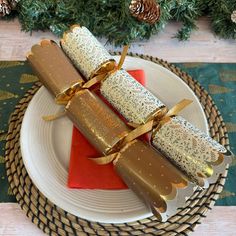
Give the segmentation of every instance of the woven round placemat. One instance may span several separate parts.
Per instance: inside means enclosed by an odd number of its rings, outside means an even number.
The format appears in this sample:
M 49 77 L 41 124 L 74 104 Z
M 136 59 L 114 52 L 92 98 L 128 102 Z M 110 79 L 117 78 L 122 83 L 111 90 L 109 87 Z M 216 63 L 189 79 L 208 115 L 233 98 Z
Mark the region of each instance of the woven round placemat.
M 136 222 L 120 224 L 104 224 L 95 222 L 91 222 L 73 215 L 58 207 L 47 199 L 37 188 L 33 183 L 28 175 L 22 160 L 19 141 L 21 126 L 24 114 L 30 101 L 41 85 L 38 81 L 24 96 L 16 107 L 12 115 L 10 120 L 6 146 L 6 168 L 9 184 L 21 207 L 32 221 L 36 225 L 45 232 L 51 235 L 77 235 L 81 236 L 86 235 L 185 235 L 194 230 L 195 226 L 200 223 L 200 220 L 205 217 L 207 212 L 214 204 L 223 188 L 227 173 L 227 169 L 219 178 L 217 182 L 205 190 L 197 189 L 191 198 L 187 200 L 185 206 L 178 211 L 176 215 L 172 216 L 167 222 L 163 223 L 159 221 L 153 216 Z M 225 125 L 217 108 L 208 93 L 195 81 L 187 74 L 176 67 L 160 59 L 147 56 L 129 53 L 130 56 L 139 57 L 153 62 L 159 64 L 173 72 L 189 85 L 189 86 L 195 93 L 199 99 L 204 109 L 210 129 L 211 136 L 216 140 L 229 149 L 229 141 Z

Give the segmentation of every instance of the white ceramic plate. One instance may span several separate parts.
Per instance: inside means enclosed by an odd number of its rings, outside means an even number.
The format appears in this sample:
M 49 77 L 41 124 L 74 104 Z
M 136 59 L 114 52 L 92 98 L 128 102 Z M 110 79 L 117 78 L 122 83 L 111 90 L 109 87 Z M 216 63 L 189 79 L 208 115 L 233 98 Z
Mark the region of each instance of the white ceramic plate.
M 21 132 L 21 149 L 24 163 L 29 174 L 33 182 L 44 195 L 55 204 L 70 213 L 88 220 L 93 221 L 107 223 L 118 223 L 129 222 L 142 219 L 151 216 L 152 214 L 131 190 L 76 190 L 67 188 L 67 180 L 72 131 L 72 124 L 66 116 L 53 122 L 46 122 L 42 120 L 42 115 L 52 114 L 56 113 L 63 108 L 55 104 L 54 100 L 43 86 L 33 98 L 28 107 L 24 117 Z M 184 98 L 192 99 L 194 102 L 180 114 L 194 124 L 203 131 L 207 132 L 208 126 L 203 110 L 197 98 L 189 87 L 179 78 L 171 72 L 164 68 L 152 62 L 137 58 L 127 57 L 124 66 L 125 69 L 145 69 L 147 87 L 161 99 L 169 108 Z

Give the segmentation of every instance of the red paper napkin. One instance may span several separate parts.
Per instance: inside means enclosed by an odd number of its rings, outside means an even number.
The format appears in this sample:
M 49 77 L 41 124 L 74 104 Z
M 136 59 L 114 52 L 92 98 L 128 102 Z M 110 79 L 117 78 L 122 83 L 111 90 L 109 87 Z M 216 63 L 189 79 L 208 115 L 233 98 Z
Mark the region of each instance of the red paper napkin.
M 89 189 L 126 189 L 127 187 L 120 177 L 116 173 L 113 167 L 112 163 L 105 165 L 99 165 L 99 166 L 87 158 L 92 157 L 97 157 L 102 156 L 96 150 L 78 130 L 74 126 L 73 129 L 71 151 L 69 170 L 68 181 L 68 188 Z M 143 70 L 131 70 L 127 72 L 131 75 L 139 82 L 143 85 L 145 85 L 145 75 Z

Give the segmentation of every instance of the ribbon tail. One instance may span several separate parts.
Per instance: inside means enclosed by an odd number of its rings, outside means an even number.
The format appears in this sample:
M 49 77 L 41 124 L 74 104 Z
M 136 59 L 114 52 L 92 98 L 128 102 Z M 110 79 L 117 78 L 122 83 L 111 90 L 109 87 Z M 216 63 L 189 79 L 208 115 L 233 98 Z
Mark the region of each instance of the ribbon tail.
M 99 165 L 103 165 L 108 164 L 115 160 L 117 156 L 118 152 L 111 154 L 110 155 L 97 158 L 88 158 L 94 162 Z
M 100 82 L 106 77 L 107 73 L 102 73 L 104 74 L 100 74 L 94 77 L 83 85 L 82 87 L 83 89 L 87 89 Z
M 48 121 L 52 121 L 62 117 L 66 114 L 66 111 L 64 111 L 56 114 L 44 116 L 43 117 L 42 116 L 43 120 Z
M 165 116 L 163 117 L 169 117 L 175 115 L 176 115 L 182 110 L 194 101 L 188 99 L 184 99 L 182 100 L 169 110 Z
M 124 138 L 123 143 L 126 143 L 130 142 L 144 134 L 147 133 L 152 130 L 154 123 L 154 121 L 152 120 L 150 121 L 145 124 L 140 126 L 133 130 Z
M 139 127 L 139 124 L 130 122 L 128 122 L 127 125 L 133 128 L 135 128 Z
M 128 51 L 129 47 L 128 45 L 125 45 L 122 52 L 119 62 L 117 68 L 117 70 L 120 70 L 123 64 Z

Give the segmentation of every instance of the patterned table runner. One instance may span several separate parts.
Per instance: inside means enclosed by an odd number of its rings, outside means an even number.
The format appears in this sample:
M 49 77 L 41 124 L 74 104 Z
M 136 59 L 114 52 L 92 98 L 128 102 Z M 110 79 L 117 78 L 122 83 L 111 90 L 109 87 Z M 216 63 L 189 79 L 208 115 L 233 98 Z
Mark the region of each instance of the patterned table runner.
M 15 106 L 23 96 L 27 90 L 31 88 L 34 82 L 38 80 L 36 76 L 33 73 L 27 62 L 17 61 L 11 61 L 7 62 L 3 61 L 0 64 L 0 202 L 14 202 L 16 201 L 10 190 L 7 180 L 4 162 L 4 150 L 8 127 L 8 121 L 11 114 L 14 110 Z M 232 151 L 236 151 L 236 125 L 236 64 L 202 63 L 176 63 L 176 65 L 188 73 L 204 87 L 209 92 L 220 111 L 226 124 L 229 135 L 230 143 Z M 234 180 L 236 177 L 236 160 L 234 159 L 230 167 L 224 190 L 221 194 L 219 199 L 216 203 L 216 205 L 226 206 L 229 205 L 236 205 L 236 186 Z

